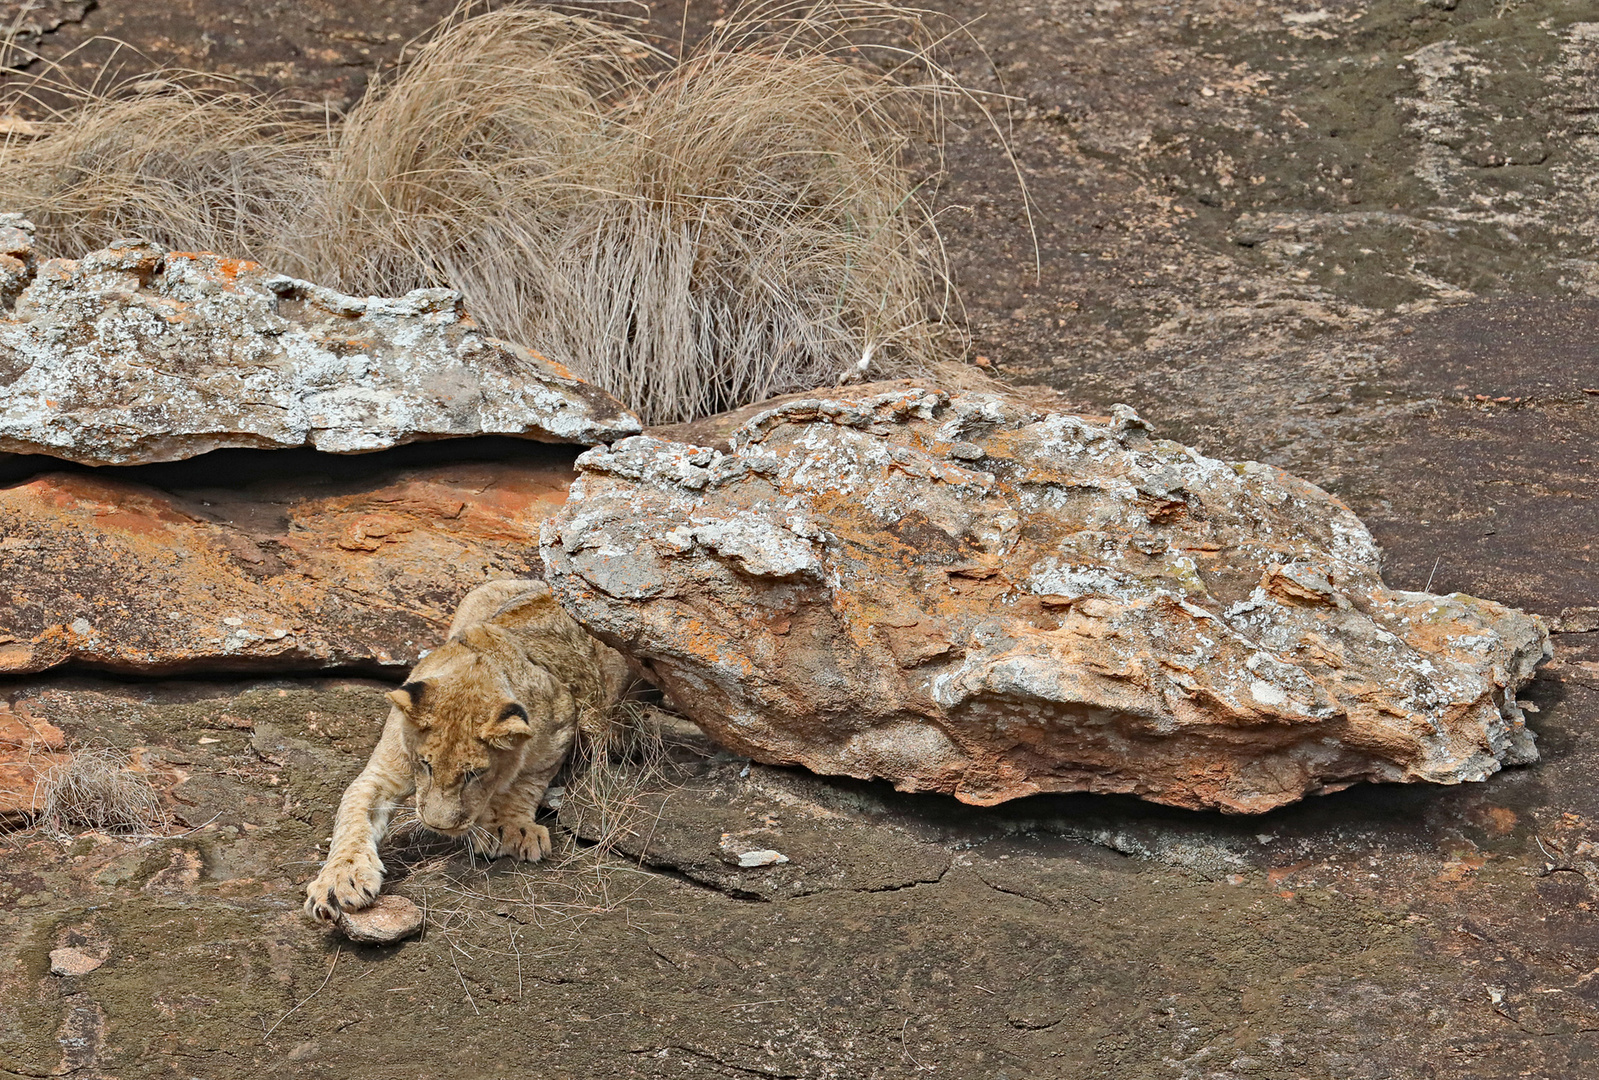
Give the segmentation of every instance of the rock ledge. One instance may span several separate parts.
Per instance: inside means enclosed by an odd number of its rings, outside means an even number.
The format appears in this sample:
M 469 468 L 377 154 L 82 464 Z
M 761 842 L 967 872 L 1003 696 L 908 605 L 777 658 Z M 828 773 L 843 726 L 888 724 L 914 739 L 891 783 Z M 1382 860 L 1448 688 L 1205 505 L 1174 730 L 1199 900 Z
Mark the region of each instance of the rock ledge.
M 35 265 L 25 219 L 0 214 L 0 452 L 47 455 L 92 465 L 124 465 L 184 459 L 225 447 L 281 448 L 307 446 L 334 453 L 360 453 L 425 439 L 490 434 L 590 445 L 637 433 L 639 420 L 611 397 L 530 350 L 485 336 L 463 310 L 458 292 L 422 288 L 399 298 L 353 297 L 214 254 L 174 252 L 144 241 L 124 241 L 75 261 L 55 259 Z

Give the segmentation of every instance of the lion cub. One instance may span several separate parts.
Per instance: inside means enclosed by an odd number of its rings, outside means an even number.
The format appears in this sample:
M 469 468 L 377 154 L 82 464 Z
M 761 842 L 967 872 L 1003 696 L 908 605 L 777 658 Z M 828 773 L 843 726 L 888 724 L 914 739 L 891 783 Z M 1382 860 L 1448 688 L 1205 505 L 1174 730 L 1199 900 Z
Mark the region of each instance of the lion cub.
M 458 607 L 445 644 L 419 661 L 402 687 L 388 695 L 393 704 L 378 744 L 364 770 L 345 792 L 337 813 L 327 862 L 307 887 L 306 912 L 319 919 L 335 920 L 341 911 L 365 908 L 379 895 L 384 871 L 377 849 L 398 802 L 415 790 L 419 818 L 427 828 L 453 837 L 471 832 L 471 843 L 490 858 L 504 854 L 535 862 L 552 850 L 548 830 L 533 820 L 540 801 L 579 729 L 592 736 L 602 735 L 608 708 L 623 696 L 632 678 L 622 656 L 591 637 L 557 605 L 543 581 L 511 580 L 488 583 L 470 592 Z

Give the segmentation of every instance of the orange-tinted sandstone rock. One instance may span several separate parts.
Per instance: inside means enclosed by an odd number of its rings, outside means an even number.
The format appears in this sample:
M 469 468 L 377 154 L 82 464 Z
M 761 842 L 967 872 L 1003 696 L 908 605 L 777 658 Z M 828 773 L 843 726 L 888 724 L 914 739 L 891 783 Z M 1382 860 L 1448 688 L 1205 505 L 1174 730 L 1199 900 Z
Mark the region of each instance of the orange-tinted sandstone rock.
M 0 699 L 0 827 L 25 824 L 37 810 L 35 794 L 38 781 L 53 767 L 71 761 L 71 755 L 65 749 L 64 735 L 59 728 L 34 716 L 23 707 L 16 709 Z
M 1380 579 L 1378 548 L 1355 515 L 1329 494 L 1266 464 L 1223 462 L 1151 436 L 1147 425 L 1125 406 L 1109 421 L 1040 413 L 1014 401 L 976 394 L 957 397 L 905 387 L 847 390 L 780 405 L 745 422 L 719 450 L 644 435 L 583 454 L 569 502 L 543 532 L 547 576 L 564 604 L 589 630 L 643 662 L 684 712 L 717 738 L 759 759 L 941 792 L 982 805 L 1042 791 L 1123 792 L 1178 806 L 1255 813 L 1362 780 L 1464 782 L 1537 757 L 1514 695 L 1548 653 L 1546 630 L 1536 618 L 1479 598 L 1390 591 Z
M 71 661 L 122 672 L 273 671 L 342 666 L 406 668 L 441 640 L 459 597 L 488 579 L 538 575 L 538 523 L 562 503 L 572 474 L 569 456 L 552 450 L 547 461 L 479 462 L 411 469 L 367 484 L 326 484 L 304 475 L 238 489 L 176 494 L 100 474 L 52 472 L 0 490 L 0 673 L 36 672 Z

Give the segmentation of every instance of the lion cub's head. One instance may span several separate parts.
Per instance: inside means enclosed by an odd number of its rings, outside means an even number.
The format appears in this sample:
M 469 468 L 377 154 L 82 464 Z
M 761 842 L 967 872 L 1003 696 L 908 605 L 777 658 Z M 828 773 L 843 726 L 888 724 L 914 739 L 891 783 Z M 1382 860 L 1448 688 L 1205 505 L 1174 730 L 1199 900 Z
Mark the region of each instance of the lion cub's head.
M 481 815 L 492 796 L 506 788 L 526 766 L 564 756 L 575 731 L 576 710 L 572 695 L 543 668 L 529 662 L 506 631 L 487 624 L 467 629 L 416 664 L 406 684 L 387 695 L 405 718 L 406 741 L 415 775 L 417 810 L 424 826 L 447 835 L 460 835 Z

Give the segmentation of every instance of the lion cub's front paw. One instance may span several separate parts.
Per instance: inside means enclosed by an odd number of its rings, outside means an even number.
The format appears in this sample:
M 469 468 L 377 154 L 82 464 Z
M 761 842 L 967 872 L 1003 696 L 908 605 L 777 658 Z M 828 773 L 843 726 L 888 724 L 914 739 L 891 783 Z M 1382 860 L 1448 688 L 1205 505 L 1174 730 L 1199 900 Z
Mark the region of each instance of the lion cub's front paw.
M 316 919 L 334 922 L 342 911 L 358 910 L 371 904 L 381 890 L 384 868 L 376 858 L 364 853 L 360 855 L 330 858 L 321 871 L 306 887 L 305 911 Z
M 500 854 L 509 855 L 522 861 L 537 862 L 554 851 L 548 828 L 529 821 L 496 824 L 490 830 L 499 842 Z

